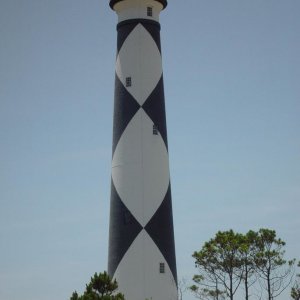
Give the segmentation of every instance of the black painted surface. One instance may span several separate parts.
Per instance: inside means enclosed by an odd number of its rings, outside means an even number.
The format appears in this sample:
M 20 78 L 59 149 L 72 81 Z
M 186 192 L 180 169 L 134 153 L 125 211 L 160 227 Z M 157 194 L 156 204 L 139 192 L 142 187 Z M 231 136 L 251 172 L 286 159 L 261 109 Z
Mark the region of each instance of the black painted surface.
M 162 75 L 157 85 L 153 91 L 142 106 L 145 111 L 152 120 L 153 122 L 157 127 L 165 143 L 167 149 L 168 149 L 167 134 L 166 121 L 165 104 L 164 93 L 163 78 Z
M 118 35 L 117 44 L 117 50 L 119 54 L 119 52 L 124 42 L 128 36 L 137 25 L 140 24 L 147 30 L 152 37 L 156 44 L 160 52 L 161 52 L 160 31 L 160 25 L 158 22 L 150 20 L 144 19 L 131 19 L 119 23 L 117 26 Z
M 114 110 L 113 133 L 113 144 L 112 153 L 114 153 L 115 149 L 120 138 L 125 129 L 132 118 L 140 108 L 140 106 L 138 103 L 125 88 L 122 83 L 116 74 L 115 83 L 115 93 Z
M 142 227 L 138 221 L 134 217 L 126 207 L 121 200 L 112 181 L 111 186 L 111 201 L 110 214 L 109 245 L 109 253 L 108 270 L 108 274 L 113 277 L 118 265 L 125 254 L 134 240 L 138 235 L 142 229 Z
M 162 203 L 154 215 L 148 223 L 145 228 L 145 229 L 160 250 L 167 262 L 172 272 L 174 278 L 177 284 L 176 256 L 175 258 L 175 246 L 173 226 L 172 206 L 171 197 L 171 191 L 170 184 L 168 190 Z
M 119 2 L 124 1 L 122 0 L 110 0 L 110 3 L 109 4 L 112 9 L 113 9 L 114 5 Z M 164 9 L 167 5 L 167 0 L 156 0 L 154 1 L 160 2 L 163 6 Z
M 121 27 L 130 24 L 139 24 L 137 23 L 145 24 L 145 23 L 154 25 L 155 26 L 160 30 L 161 27 L 159 22 L 155 21 L 155 20 L 140 18 L 135 18 L 133 19 L 129 19 L 122 21 L 117 24 L 117 30 L 121 29 L 119 28 Z
M 159 27 L 154 23 L 146 22 L 143 20 L 139 21 L 150 34 L 155 42 L 160 52 L 161 52 L 161 48 L 160 33 L 160 24 Z
M 114 116 L 113 137 L 113 154 L 122 135 L 127 126 L 139 109 L 143 109 L 151 119 L 158 130 L 168 150 L 164 92 L 163 81 L 163 75 L 154 89 L 145 102 L 142 107 L 126 89 L 116 74 L 115 89 Z M 129 248 L 143 228 L 126 207 L 119 196 L 112 181 L 111 192 L 109 254 L 108 271 L 110 276 L 113 276 L 119 264 Z M 148 223 L 145 228 L 148 233 L 166 260 L 173 274 L 175 280 L 177 281 L 175 250 L 171 196 L 170 184 L 168 190 L 162 203 Z M 117 26 L 118 33 L 117 50 L 119 52 L 123 44 L 137 24 L 141 24 L 149 33 L 155 42 L 160 52 L 161 51 L 160 32 L 160 24 L 154 20 L 142 19 L 131 19 L 119 23 Z M 113 7 L 114 4 L 123 0 L 111 0 L 109 4 Z M 161 0 L 160 2 L 166 7 L 167 1 Z
M 120 50 L 124 42 L 133 29 L 134 29 L 139 22 L 127 22 L 127 23 L 117 27 L 118 32 L 117 45 L 117 52 L 119 53 Z

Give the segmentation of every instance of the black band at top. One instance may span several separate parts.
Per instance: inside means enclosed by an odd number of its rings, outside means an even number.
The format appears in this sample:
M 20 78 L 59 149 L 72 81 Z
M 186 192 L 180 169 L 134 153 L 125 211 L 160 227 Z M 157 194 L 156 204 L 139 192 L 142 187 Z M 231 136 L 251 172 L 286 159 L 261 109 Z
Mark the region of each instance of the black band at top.
M 109 4 L 112 9 L 113 9 L 114 5 L 119 2 L 124 1 L 122 0 L 110 0 L 110 3 Z M 167 5 L 167 0 L 154 0 L 162 4 L 163 6 L 163 10 Z
M 161 27 L 159 22 L 147 19 L 142 19 L 136 18 L 138 19 L 130 19 L 123 21 L 121 21 L 121 22 L 117 24 L 117 30 L 119 30 L 119 28 L 125 25 L 132 24 L 139 24 L 137 23 L 145 24 L 149 24 L 157 26 L 160 31 L 160 29 Z

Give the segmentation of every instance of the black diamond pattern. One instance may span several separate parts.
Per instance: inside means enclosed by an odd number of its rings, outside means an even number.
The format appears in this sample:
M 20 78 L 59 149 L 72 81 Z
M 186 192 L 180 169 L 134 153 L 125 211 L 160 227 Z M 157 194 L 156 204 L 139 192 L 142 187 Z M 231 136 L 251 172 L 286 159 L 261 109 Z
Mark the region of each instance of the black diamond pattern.
M 112 154 L 115 150 L 115 149 L 120 138 L 125 129 L 130 121 L 139 109 L 140 105 L 138 103 L 125 88 L 122 83 L 116 74 L 115 85 L 115 92 L 114 111 L 113 144 Z
M 123 44 L 129 35 L 132 31 L 137 25 L 137 23 L 124 23 L 124 25 L 120 26 L 118 26 L 118 31 L 117 48 L 117 52 L 118 54 Z
M 158 127 L 158 131 L 159 131 L 165 143 L 167 149 L 168 149 L 167 134 L 165 111 L 164 89 L 163 84 L 163 78 L 162 75 L 156 87 L 142 106 L 145 111 L 152 120 L 154 124 Z
M 172 207 L 171 198 L 171 189 L 169 184 L 168 190 L 162 203 L 154 215 L 148 223 L 145 228 L 147 232 L 153 240 L 166 260 L 172 272 L 174 278 L 177 284 L 176 258 L 175 257 L 175 247 L 173 225 Z
M 161 52 L 161 48 L 160 33 L 160 27 L 159 23 L 151 22 L 142 22 L 141 20 L 141 23 L 143 26 L 149 33 L 152 37 L 156 44 L 160 52 Z
M 112 278 L 121 260 L 129 248 L 132 243 L 138 235 L 142 229 L 142 227 L 139 223 L 134 217 L 123 203 L 120 198 L 116 190 L 112 180 L 111 187 L 111 202 L 110 213 L 109 252 L 108 272 L 111 277 Z
M 109 252 L 108 273 L 112 278 L 122 259 L 143 228 L 140 224 L 127 208 L 118 194 L 112 180 L 111 187 L 110 229 L 109 236 Z M 175 250 L 170 183 L 167 192 L 161 204 L 146 226 L 145 229 L 156 245 L 166 260 L 177 284 L 177 278 Z M 141 107 L 131 94 L 125 88 L 116 74 L 115 87 L 114 118 L 113 139 L 113 150 L 113 154 L 124 131 L 133 117 Z M 163 85 L 163 76 L 162 76 L 154 89 L 142 106 L 144 110 L 154 123 L 163 139 L 168 150 L 165 110 L 164 90 Z M 151 20 L 137 19 L 124 21 L 118 24 L 117 28 L 118 32 L 117 53 L 120 51 L 125 41 L 135 27 L 140 23 L 149 33 L 155 42 L 161 53 L 160 30 L 160 24 Z

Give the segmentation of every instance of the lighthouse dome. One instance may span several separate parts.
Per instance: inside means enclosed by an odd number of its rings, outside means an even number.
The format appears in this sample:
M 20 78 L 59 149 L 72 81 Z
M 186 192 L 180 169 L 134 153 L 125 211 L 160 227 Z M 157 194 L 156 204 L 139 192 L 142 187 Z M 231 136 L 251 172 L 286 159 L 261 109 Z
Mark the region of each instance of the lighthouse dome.
M 112 9 L 113 9 L 114 5 L 119 2 L 124 1 L 126 0 L 110 0 L 110 3 L 109 4 Z M 160 3 L 164 6 L 163 7 L 164 9 L 167 5 L 167 0 L 152 0 Z

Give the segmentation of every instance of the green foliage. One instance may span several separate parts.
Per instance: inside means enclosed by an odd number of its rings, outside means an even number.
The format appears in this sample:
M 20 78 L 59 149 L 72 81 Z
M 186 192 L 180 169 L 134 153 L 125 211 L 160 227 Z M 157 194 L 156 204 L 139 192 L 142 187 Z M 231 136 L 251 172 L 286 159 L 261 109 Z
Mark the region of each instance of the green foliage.
M 292 299 L 296 300 L 300 300 L 300 274 L 298 274 L 297 273 L 295 282 L 291 290 L 291 295 Z M 298 263 L 298 267 L 300 267 L 300 260 Z
M 70 300 L 78 300 L 79 298 L 78 294 L 75 290 L 75 293 L 74 291 L 71 297 Z
M 193 280 L 201 289 L 196 289 L 194 285 L 191 289 L 201 300 L 200 296 L 205 299 L 204 296 L 208 299 L 223 299 L 220 297 L 227 293 L 231 300 L 242 280 L 242 274 L 240 248 L 242 240 L 242 235 L 236 233 L 232 230 L 223 232 L 219 231 L 214 238 L 204 244 L 203 248 L 198 252 L 194 252 L 193 256 L 195 259 L 195 265 L 198 269 L 200 273 L 200 276 L 194 276 Z M 220 284 L 222 286 L 223 290 L 218 289 Z
M 97 274 L 96 272 L 94 275 L 86 286 L 86 288 L 83 295 L 79 296 L 75 290 L 71 296 L 70 300 L 124 300 L 124 295 L 120 293 L 117 293 L 118 285 L 116 280 L 112 280 L 106 272 L 105 272 Z
M 256 281 L 255 271 L 256 271 L 255 259 L 257 251 L 256 240 L 258 235 L 259 234 L 251 230 L 244 235 L 242 235 L 241 240 L 240 250 L 241 266 L 243 269 L 242 280 L 244 283 L 245 295 L 245 299 L 248 300 L 250 296 L 250 292 L 249 289 Z
M 195 266 L 200 273 L 193 277 L 194 284 L 189 289 L 200 299 L 207 299 L 220 300 L 228 297 L 232 300 L 242 281 L 244 283 L 245 299 L 247 300 L 251 297 L 250 288 L 259 279 L 259 285 L 262 289 L 261 293 L 265 292 L 268 300 L 274 299 L 282 293 L 291 282 L 295 260 L 288 260 L 284 259 L 284 250 L 285 242 L 276 237 L 276 231 L 268 229 L 261 229 L 257 232 L 251 230 L 244 234 L 236 233 L 232 230 L 217 233 L 214 238 L 205 243 L 201 250 L 192 254 L 195 261 Z M 295 284 L 292 290 L 292 297 L 297 297 L 297 292 L 300 293 L 299 286 Z M 292 298 L 299 300 L 299 298 Z
M 279 238 L 276 237 L 276 233 L 274 230 L 266 229 L 260 229 L 257 236 L 256 241 L 257 252 L 255 259 L 255 266 L 263 287 L 266 291 L 269 300 L 273 299 L 280 295 L 285 288 L 291 283 L 292 275 L 295 259 L 288 261 L 284 259 L 285 249 L 284 251 L 285 242 Z

